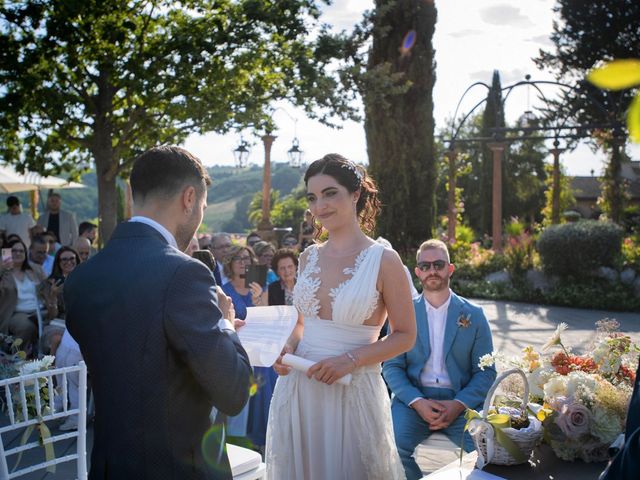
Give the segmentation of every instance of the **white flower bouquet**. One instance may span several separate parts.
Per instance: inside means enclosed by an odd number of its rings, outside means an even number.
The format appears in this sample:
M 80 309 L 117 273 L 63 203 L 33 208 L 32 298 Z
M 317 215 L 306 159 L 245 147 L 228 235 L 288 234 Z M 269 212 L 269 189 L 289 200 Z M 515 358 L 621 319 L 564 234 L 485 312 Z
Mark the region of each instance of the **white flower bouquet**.
M 581 459 L 586 462 L 606 461 L 608 447 L 622 431 L 626 420 L 626 414 L 633 388 L 637 358 L 640 348 L 632 342 L 630 337 L 617 331 L 619 326 L 617 322 L 605 319 L 597 323 L 597 338 L 593 348 L 583 355 L 574 355 L 562 342 L 561 336 L 567 326 L 562 323 L 541 350 L 560 349 L 552 354 L 541 354 L 530 346 L 525 348 L 521 357 L 508 359 L 496 352 L 481 358 L 480 368 L 496 363 L 499 368 L 521 368 L 527 377 L 531 399 L 536 402 L 529 405 L 532 410 L 544 424 L 544 438 L 559 458 L 570 461 Z M 517 383 L 503 384 L 503 390 L 508 394 L 522 394 L 521 388 Z

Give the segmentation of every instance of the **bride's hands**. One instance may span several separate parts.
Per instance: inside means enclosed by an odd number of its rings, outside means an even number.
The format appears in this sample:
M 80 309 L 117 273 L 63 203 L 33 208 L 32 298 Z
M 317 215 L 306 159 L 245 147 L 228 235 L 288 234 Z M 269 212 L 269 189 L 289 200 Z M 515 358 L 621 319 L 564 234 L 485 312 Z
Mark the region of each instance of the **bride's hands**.
M 273 366 L 274 369 L 278 375 L 283 376 L 288 375 L 292 369 L 292 368 L 282 363 L 282 359 L 285 354 L 290 354 L 295 353 L 293 349 L 290 345 L 286 344 L 285 345 L 280 355 Z
M 308 378 L 314 378 L 318 381 L 331 385 L 332 384 L 344 376 L 352 372 L 356 367 L 355 363 L 345 354 L 339 356 L 326 359 L 318 362 L 308 369 L 306 374 Z

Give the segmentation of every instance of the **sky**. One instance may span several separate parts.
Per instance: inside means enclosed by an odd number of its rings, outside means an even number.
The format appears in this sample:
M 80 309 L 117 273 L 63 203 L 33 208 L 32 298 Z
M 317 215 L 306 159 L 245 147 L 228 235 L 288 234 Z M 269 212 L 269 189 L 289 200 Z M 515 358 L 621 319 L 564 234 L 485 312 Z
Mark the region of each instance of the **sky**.
M 528 73 L 532 80 L 555 80 L 549 72 L 539 70 L 531 59 L 537 56 L 540 49 L 553 49 L 549 39 L 554 18 L 553 0 L 522 0 L 509 3 L 503 0 L 435 0 L 438 18 L 434 38 L 436 77 L 433 94 L 436 129 L 443 127 L 447 118 L 453 117 L 456 106 L 466 89 L 477 80 L 490 84 L 493 70 L 499 70 L 503 87 L 524 79 Z M 286 151 L 291 148 L 293 137 L 297 135 L 307 163 L 328 153 L 337 152 L 358 163 L 367 163 L 366 141 L 363 125 L 352 121 L 341 122 L 342 129 L 333 129 L 307 118 L 302 110 L 286 104 L 277 104 L 281 107 L 273 116 L 278 128 L 272 150 L 272 162 L 287 162 Z M 234 165 L 233 152 L 241 137 L 237 134 L 219 135 L 211 133 L 204 135 L 190 135 L 184 146 L 199 157 L 207 165 Z M 363 12 L 373 8 L 373 0 L 334 0 L 333 5 L 324 7 L 322 20 L 334 26 L 336 30 L 350 30 L 362 17 Z M 575 151 L 561 155 L 562 163 L 569 175 L 598 175 L 603 172 L 605 157 L 594 153 L 585 145 L 580 145 Z M 513 123 L 525 110 L 534 109 L 538 103 L 534 90 L 527 92 L 527 87 L 517 87 L 504 105 L 507 121 Z M 464 97 L 457 120 L 487 94 L 483 87 L 476 87 Z M 262 145 L 260 141 L 252 146 L 249 163 L 263 165 L 264 153 Z M 545 86 L 544 94 L 551 99 L 558 92 Z M 634 159 L 640 156 L 640 149 L 630 149 L 629 152 Z

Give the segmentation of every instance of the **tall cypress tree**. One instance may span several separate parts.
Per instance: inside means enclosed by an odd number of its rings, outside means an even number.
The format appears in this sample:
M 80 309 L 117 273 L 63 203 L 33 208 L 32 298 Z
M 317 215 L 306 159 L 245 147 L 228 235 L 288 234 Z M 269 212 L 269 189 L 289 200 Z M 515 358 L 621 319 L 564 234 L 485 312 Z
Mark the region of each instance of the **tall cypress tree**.
M 434 129 L 432 92 L 435 79 L 434 51 L 432 43 L 436 19 L 435 3 L 418 0 L 377 0 L 372 20 L 372 43 L 362 90 L 365 107 L 365 127 L 370 169 L 378 183 L 384 208 L 378 223 L 378 233 L 389 239 L 397 249 L 405 253 L 415 250 L 419 243 L 432 235 L 435 223 L 435 195 L 437 175 L 437 162 L 434 156 Z
M 481 234 L 491 234 L 492 230 L 492 199 L 493 177 L 493 154 L 488 144 L 484 144 L 482 151 L 482 170 L 480 178 L 480 200 L 481 206 L 479 232 Z M 485 109 L 482 116 L 482 122 L 481 137 L 492 137 L 494 134 L 492 130 L 493 128 L 505 126 L 505 118 L 502 97 L 500 76 L 498 71 L 494 69 L 491 88 L 488 93 Z M 503 174 L 502 179 L 506 178 L 504 169 L 506 162 L 503 162 Z

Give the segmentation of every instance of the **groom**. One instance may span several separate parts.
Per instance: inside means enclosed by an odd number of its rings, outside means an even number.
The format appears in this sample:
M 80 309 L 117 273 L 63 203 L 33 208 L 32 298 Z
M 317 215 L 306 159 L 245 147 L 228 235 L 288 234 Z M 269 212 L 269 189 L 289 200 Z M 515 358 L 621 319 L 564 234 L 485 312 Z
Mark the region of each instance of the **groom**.
M 465 423 L 464 412 L 466 408 L 480 409 L 487 393 L 496 377 L 495 368 L 485 368 L 483 372 L 478 366 L 480 357 L 493 351 L 490 328 L 481 308 L 452 292 L 449 287 L 450 278 L 455 268 L 450 261 L 448 250 L 443 242 L 431 239 L 423 243 L 418 250 L 416 273 L 423 286 L 423 294 L 414 300 L 418 336 L 413 349 L 384 363 L 383 375 L 393 394 L 392 407 L 393 424 L 396 443 L 408 480 L 423 478 L 421 472 L 413 457 L 415 447 L 435 431 L 442 431 L 457 445 L 461 445 L 464 438 L 464 450 L 469 451 L 474 449 L 471 438 L 463 432 Z
M 140 155 L 134 163 L 130 179 L 133 196 L 135 217 L 117 227 L 105 249 L 77 267 L 65 283 L 64 293 L 69 331 L 79 344 L 90 373 L 96 411 L 90 480 L 142 479 L 207 480 L 232 478 L 222 439 L 210 425 L 209 416 L 212 406 L 229 415 L 238 414 L 248 400 L 250 369 L 248 358 L 229 320 L 233 318 L 233 309 L 229 298 L 215 288 L 213 275 L 205 265 L 183 253 L 202 220 L 210 178 L 199 160 L 181 147 L 156 147 Z

